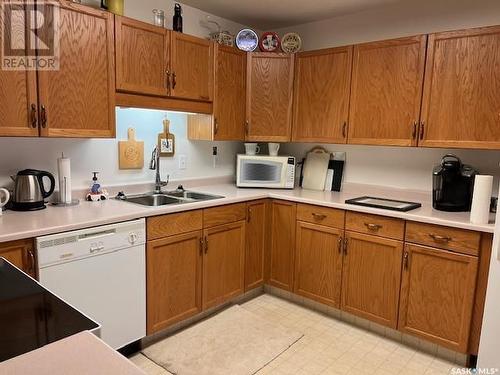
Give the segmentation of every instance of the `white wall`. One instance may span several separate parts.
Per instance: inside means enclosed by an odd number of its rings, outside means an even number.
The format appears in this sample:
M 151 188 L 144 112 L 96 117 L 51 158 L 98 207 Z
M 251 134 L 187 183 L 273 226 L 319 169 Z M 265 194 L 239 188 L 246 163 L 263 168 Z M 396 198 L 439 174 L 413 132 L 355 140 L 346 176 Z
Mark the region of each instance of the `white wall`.
M 213 24 L 207 27 L 206 17 L 210 15 L 210 19 L 219 23 L 222 29 L 229 31 L 235 35 L 240 30 L 246 26 L 217 16 L 178 2 L 182 4 L 183 14 L 183 32 L 192 35 L 204 38 L 208 36 L 209 32 L 216 31 Z M 124 15 L 136 19 L 146 22 L 152 23 L 153 16 L 152 9 L 160 9 L 165 12 L 166 26 L 168 29 L 172 29 L 172 21 L 175 1 L 171 0 L 124 0 Z M 96 7 L 100 7 L 100 0 L 83 0 L 82 3 Z
M 478 368 L 493 368 L 500 369 L 499 343 L 500 331 L 500 325 L 499 321 L 500 317 L 500 231 L 500 225 L 497 224 L 497 227 L 494 238 L 492 256 L 490 265 L 489 276 L 482 330 L 478 359 Z M 500 223 L 500 210 L 497 214 L 496 222 Z
M 0 138 L 0 186 L 8 185 L 10 181 L 8 176 L 22 169 L 31 168 L 47 170 L 55 174 L 57 170 L 56 160 L 62 152 L 72 160 L 73 188 L 85 188 L 91 183 L 92 171 L 99 171 L 101 182 L 105 185 L 120 185 L 137 182 L 153 182 L 155 172 L 148 169 L 151 152 L 157 139 L 157 135 L 163 131 L 162 119 L 166 116 L 171 122 L 170 130 L 176 137 L 176 153 L 174 157 L 161 157 L 161 172 L 164 179 L 168 173 L 172 179 L 223 176 L 232 175 L 234 171 L 234 155 L 241 146 L 239 142 L 219 142 L 187 141 L 186 115 L 180 113 L 134 109 L 117 109 L 117 139 L 90 139 L 86 140 L 68 139 L 24 138 Z M 136 139 L 144 141 L 145 167 L 140 170 L 118 170 L 118 141 L 127 138 L 127 128 L 133 126 L 136 130 Z M 219 158 L 217 167 L 213 168 L 212 146 L 218 146 Z M 178 168 L 179 155 L 187 155 L 187 168 L 182 170 Z
M 469 164 L 478 169 L 480 173 L 498 176 L 499 172 L 500 151 L 453 150 L 439 149 L 426 149 L 399 147 L 364 146 L 352 145 L 334 145 L 322 144 L 326 149 L 332 152 L 346 152 L 346 165 L 344 177 L 344 182 L 380 185 L 410 189 L 425 190 L 432 190 L 432 170 L 446 153 L 453 153 L 460 157 L 463 163 Z M 315 144 L 290 143 L 282 146 L 280 152 L 296 156 L 300 161 Z M 498 185 L 498 177 L 494 181 Z
M 281 35 L 289 31 L 299 32 L 303 41 L 303 49 L 308 50 L 366 42 L 440 31 L 500 24 L 500 2 L 496 0 L 404 0 L 387 6 L 376 8 L 366 11 L 281 29 L 277 31 Z

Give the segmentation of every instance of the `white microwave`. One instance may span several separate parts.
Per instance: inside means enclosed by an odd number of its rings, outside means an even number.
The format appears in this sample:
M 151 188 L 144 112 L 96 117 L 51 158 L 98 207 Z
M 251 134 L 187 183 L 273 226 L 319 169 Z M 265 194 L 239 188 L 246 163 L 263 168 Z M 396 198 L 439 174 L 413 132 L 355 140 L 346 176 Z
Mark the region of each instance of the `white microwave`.
M 247 155 L 241 154 L 237 156 L 237 176 L 236 185 L 239 187 L 252 187 L 286 189 L 293 189 L 295 180 L 295 158 L 290 156 L 277 156 Z

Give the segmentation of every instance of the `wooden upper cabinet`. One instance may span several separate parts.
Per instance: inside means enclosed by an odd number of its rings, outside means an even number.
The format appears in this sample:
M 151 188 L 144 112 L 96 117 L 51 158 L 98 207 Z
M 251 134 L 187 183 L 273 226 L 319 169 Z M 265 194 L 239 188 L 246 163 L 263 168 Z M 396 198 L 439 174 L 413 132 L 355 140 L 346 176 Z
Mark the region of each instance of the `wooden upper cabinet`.
M 268 204 L 266 199 L 247 203 L 246 243 L 245 266 L 245 290 L 249 290 L 257 287 L 263 285 L 264 281 L 264 270 L 267 245 L 269 223 L 267 219 Z
M 476 257 L 415 245 L 406 245 L 401 292 L 401 301 L 399 319 L 399 330 L 416 335 L 438 344 L 463 353 L 467 351 L 474 297 L 478 262 Z
M 195 231 L 152 241 L 147 242 L 147 329 L 149 335 L 191 316 L 201 312 L 202 250 L 202 231 Z
M 232 47 L 216 45 L 216 76 L 214 106 L 214 125 L 213 136 L 215 140 L 245 140 L 245 126 L 246 92 L 246 53 Z
M 192 36 L 172 31 L 171 36 L 170 68 L 171 72 L 171 96 L 180 98 L 205 101 L 212 101 L 213 95 L 214 69 L 214 47 L 213 42 Z
M 295 263 L 294 292 L 300 295 L 337 308 L 340 307 L 342 264 L 342 230 L 314 224 L 298 221 L 296 228 L 296 244 Z
M 225 224 L 204 230 L 203 280 L 202 304 L 204 309 L 219 305 L 232 298 L 244 292 L 244 268 L 245 246 L 245 221 L 234 222 L 236 223 Z
M 114 39 L 113 17 L 111 13 L 65 1 L 58 2 L 60 9 L 59 24 L 60 46 L 59 69 L 51 71 L 45 70 L 38 70 L 38 82 L 41 135 L 57 137 L 115 137 L 115 96 Z M 53 12 L 53 6 L 44 6 L 44 12 Z M 50 31 L 42 27 L 40 32 L 44 33 Z M 50 17 L 46 14 L 46 20 Z
M 362 44 L 354 46 L 352 81 L 349 120 L 348 143 L 353 144 L 365 144 L 407 146 L 416 145 L 420 114 L 427 36 L 419 36 Z
M 422 115 L 423 125 L 419 145 L 431 147 L 450 147 L 496 149 L 500 149 L 500 67 L 500 26 L 432 34 L 429 37 Z
M 248 53 L 247 68 L 247 134 L 246 139 L 252 141 L 268 141 L 285 142 L 291 139 L 291 124 L 293 85 L 294 55 L 277 53 Z
M 349 46 L 308 52 L 303 52 L 296 55 L 295 68 L 293 124 L 293 141 L 339 143 L 346 143 L 348 119 L 353 47 Z
M 351 232 L 346 232 L 347 244 L 344 255 L 342 287 L 342 309 L 351 313 L 395 329 L 398 322 L 398 312 L 400 289 L 403 242 L 395 240 Z
M 293 289 L 294 257 L 295 249 L 295 234 L 296 216 L 297 208 L 295 203 L 285 201 L 273 200 L 271 208 L 271 236 L 269 274 L 268 278 L 270 285 L 290 291 L 294 290 Z
M 169 43 L 168 32 L 166 29 L 128 18 L 115 16 L 115 30 L 116 36 L 115 40 L 116 50 L 116 89 L 120 91 L 164 96 L 168 95 L 167 66 L 167 58 L 169 51 Z
M 5 70 L 0 68 L 0 136 L 38 136 L 37 110 L 36 71 L 28 71 Z M 3 14 L 0 14 L 0 26 L 4 26 L 5 34 L 0 33 L 0 44 L 3 48 L 4 44 L 3 35 L 8 40 L 16 39 L 16 35 L 11 35 L 11 30 L 17 30 L 20 32 L 19 28 L 12 27 L 8 20 L 3 18 Z M 22 24 L 25 20 L 16 18 L 17 14 L 14 13 L 12 22 Z

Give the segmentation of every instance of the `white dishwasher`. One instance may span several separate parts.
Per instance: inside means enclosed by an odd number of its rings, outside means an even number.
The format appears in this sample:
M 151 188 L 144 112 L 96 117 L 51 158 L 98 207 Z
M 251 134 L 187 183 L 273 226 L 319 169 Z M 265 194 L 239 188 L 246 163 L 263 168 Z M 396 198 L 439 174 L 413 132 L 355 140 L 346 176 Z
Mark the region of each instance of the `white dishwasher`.
M 126 222 L 41 237 L 36 239 L 39 279 L 43 286 L 101 324 L 101 338 L 112 347 L 117 349 L 144 337 L 146 333 L 146 276 L 145 253 L 145 219 Z

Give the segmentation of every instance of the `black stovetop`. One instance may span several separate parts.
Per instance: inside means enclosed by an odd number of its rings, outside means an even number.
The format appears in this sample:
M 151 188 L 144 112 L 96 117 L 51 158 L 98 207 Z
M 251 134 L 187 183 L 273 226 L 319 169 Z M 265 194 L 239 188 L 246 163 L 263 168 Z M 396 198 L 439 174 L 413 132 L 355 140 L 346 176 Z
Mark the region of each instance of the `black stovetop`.
M 0 258 L 0 362 L 6 360 L 85 330 L 92 330 L 98 328 L 98 324 L 93 321 L 44 288 L 38 283 L 2 258 Z

